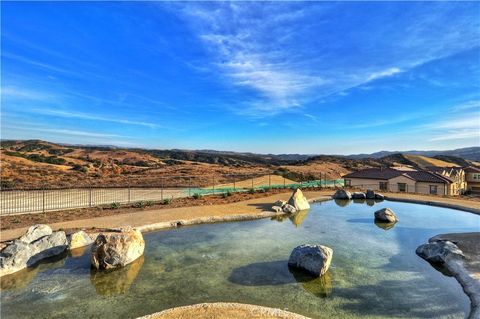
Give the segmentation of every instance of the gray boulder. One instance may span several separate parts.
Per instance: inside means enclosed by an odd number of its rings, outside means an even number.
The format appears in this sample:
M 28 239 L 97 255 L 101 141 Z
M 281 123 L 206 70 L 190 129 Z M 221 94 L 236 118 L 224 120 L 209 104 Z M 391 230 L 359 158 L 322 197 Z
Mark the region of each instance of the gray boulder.
M 354 192 L 352 195 L 352 199 L 366 199 L 366 197 L 365 193 L 361 192 Z
M 16 240 L 11 243 L 0 252 L 0 277 L 4 275 L 10 274 L 34 265 L 41 260 L 58 255 L 64 252 L 68 244 L 66 236 L 62 230 L 40 238 L 32 242 L 28 243 L 22 240 Z
M 328 247 L 320 245 L 301 245 L 295 248 L 292 252 L 289 259 L 288 264 L 291 267 L 299 269 L 317 277 L 321 276 L 326 273 L 330 265 L 332 258 L 333 254 L 333 250 Z
M 350 200 L 352 197 L 351 193 L 348 191 L 341 189 L 339 190 L 337 190 L 333 196 L 332 195 L 333 199 L 345 199 Z
M 375 192 L 373 190 L 369 189 L 368 189 L 366 193 L 366 198 L 369 199 L 375 199 Z
M 385 223 L 394 223 L 398 221 L 398 219 L 392 210 L 388 208 L 384 208 L 379 210 L 374 213 L 375 219 L 376 222 Z
M 287 213 L 292 214 L 296 213 L 297 211 L 295 207 L 289 204 L 287 204 L 283 206 L 283 212 Z
M 39 225 L 34 225 L 30 227 L 24 235 L 19 238 L 19 240 L 26 243 L 30 243 L 42 237 L 47 236 L 52 234 L 52 230 L 48 225 L 38 224 Z
M 293 205 L 291 206 L 295 207 L 296 211 L 300 211 L 310 209 L 310 206 L 308 201 L 300 189 L 296 189 L 293 193 L 289 199 L 288 204 Z
M 449 241 L 435 241 L 419 246 L 416 250 L 416 254 L 422 258 L 430 262 L 437 264 L 442 264 L 446 262 L 450 258 L 464 258 L 463 252 L 453 243 Z

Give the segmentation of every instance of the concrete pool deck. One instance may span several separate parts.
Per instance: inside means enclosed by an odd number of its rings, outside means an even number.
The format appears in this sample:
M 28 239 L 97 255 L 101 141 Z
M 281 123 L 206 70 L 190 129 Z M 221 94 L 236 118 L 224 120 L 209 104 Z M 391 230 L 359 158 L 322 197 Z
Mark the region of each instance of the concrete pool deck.
M 172 227 L 179 225 L 185 225 L 214 222 L 254 219 L 271 217 L 278 214 L 271 211 L 272 204 L 277 200 L 287 200 L 291 193 L 279 193 L 270 196 L 227 204 L 158 209 L 146 210 L 129 213 L 54 223 L 49 225 L 53 230 L 64 229 L 119 228 L 126 226 L 138 227 L 142 231 L 151 231 L 157 229 Z M 404 193 L 385 193 L 387 200 L 408 202 L 457 209 L 473 213 L 480 214 L 480 201 L 475 199 L 453 198 Z M 29 227 L 21 227 L 13 229 L 4 230 L 0 231 L 0 241 L 11 240 L 20 237 Z M 305 196 L 312 201 L 321 200 L 329 200 L 334 192 L 330 189 L 320 191 L 304 191 Z

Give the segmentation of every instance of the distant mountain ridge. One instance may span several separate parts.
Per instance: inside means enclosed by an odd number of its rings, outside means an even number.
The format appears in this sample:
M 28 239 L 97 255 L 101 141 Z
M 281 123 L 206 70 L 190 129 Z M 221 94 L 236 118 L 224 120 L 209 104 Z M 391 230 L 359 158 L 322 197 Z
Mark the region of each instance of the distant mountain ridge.
M 465 147 L 467 148 L 462 148 L 451 150 L 435 151 L 437 150 L 421 151 L 414 150 L 406 151 L 381 151 L 368 154 L 356 154 L 345 156 L 353 159 L 374 158 L 380 158 L 391 155 L 396 154 L 405 154 L 418 155 L 430 157 L 441 156 L 452 156 L 470 160 L 475 161 L 480 161 L 480 147 Z

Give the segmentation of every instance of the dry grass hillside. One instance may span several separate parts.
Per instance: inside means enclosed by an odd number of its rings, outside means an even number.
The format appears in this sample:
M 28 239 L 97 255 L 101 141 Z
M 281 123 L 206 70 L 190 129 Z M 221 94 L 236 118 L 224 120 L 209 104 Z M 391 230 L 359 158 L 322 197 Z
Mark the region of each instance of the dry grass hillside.
M 386 167 L 396 165 L 402 165 L 417 168 L 434 165 L 441 166 L 453 166 L 457 164 L 443 160 L 419 156 L 396 154 L 377 159 L 355 159 L 339 156 L 309 156 L 293 154 L 287 155 L 267 155 L 243 153 L 208 151 L 122 149 L 111 147 L 94 147 L 63 145 L 35 140 L 28 141 L 2 141 L 0 152 L 1 160 L 1 176 L 2 188 L 63 187 L 86 186 L 190 186 L 207 187 L 213 185 L 229 184 L 245 180 L 247 184 L 251 184 L 251 178 L 255 178 L 254 183 L 268 184 L 268 174 L 278 175 L 271 184 L 281 184 L 284 176 L 288 181 L 303 181 L 317 179 L 337 179 L 350 172 L 370 167 Z M 464 159 L 445 157 L 452 158 L 458 162 Z

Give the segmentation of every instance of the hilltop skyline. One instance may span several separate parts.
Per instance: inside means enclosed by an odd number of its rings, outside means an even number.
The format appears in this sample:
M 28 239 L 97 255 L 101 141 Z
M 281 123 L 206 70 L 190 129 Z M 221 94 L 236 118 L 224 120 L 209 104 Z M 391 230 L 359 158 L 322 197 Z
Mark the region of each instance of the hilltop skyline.
M 68 2 L 44 3 L 2 2 L 2 84 L 2 139 L 36 139 L 75 144 L 100 144 L 168 149 L 209 149 L 265 153 L 338 154 L 368 153 L 383 150 L 443 150 L 479 145 L 480 113 L 480 40 L 479 3 L 408 3 L 328 3 L 324 2 L 284 3 L 109 2 Z

